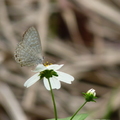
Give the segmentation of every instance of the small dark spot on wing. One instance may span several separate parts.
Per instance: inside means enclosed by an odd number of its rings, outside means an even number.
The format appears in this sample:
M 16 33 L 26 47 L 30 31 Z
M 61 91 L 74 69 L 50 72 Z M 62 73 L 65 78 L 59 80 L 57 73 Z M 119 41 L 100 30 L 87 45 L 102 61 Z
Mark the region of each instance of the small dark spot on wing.
M 19 58 L 19 63 L 21 61 Z
M 15 57 L 18 57 L 16 54 Z

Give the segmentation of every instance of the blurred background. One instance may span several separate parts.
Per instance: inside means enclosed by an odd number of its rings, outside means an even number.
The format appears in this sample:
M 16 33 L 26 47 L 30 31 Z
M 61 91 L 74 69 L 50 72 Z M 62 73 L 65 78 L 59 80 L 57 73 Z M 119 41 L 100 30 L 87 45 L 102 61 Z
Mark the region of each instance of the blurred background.
M 81 113 L 91 112 L 91 115 L 85 120 L 103 120 L 120 120 L 120 0 L 0 0 L 0 120 L 42 120 L 54 117 L 53 107 L 51 99 L 50 92 L 46 90 L 43 85 L 42 80 L 38 82 L 28 89 L 24 88 L 23 83 L 30 77 L 34 74 L 30 71 L 35 67 L 22 67 L 14 61 L 14 51 L 19 41 L 22 40 L 23 33 L 31 26 L 35 26 L 38 31 L 40 35 L 42 46 L 44 56 L 47 61 L 58 64 L 65 64 L 61 71 L 68 73 L 75 77 L 75 81 L 70 85 L 62 83 L 62 88 L 59 90 L 54 90 L 58 111 L 59 118 L 67 117 L 72 115 L 84 101 L 82 93 L 92 88 L 96 90 L 98 99 L 96 103 L 89 102 L 80 112 Z

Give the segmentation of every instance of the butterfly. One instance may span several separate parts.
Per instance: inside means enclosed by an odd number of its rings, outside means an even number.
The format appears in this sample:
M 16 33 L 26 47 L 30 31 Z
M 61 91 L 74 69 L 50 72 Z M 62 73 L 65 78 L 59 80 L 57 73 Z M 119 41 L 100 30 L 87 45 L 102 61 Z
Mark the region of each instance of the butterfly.
M 18 63 L 22 66 L 31 66 L 39 64 L 43 62 L 42 50 L 41 45 L 40 38 L 38 32 L 35 28 L 36 27 L 31 27 L 24 33 L 22 41 L 19 42 L 16 49 L 15 50 L 14 56 L 17 63 Z

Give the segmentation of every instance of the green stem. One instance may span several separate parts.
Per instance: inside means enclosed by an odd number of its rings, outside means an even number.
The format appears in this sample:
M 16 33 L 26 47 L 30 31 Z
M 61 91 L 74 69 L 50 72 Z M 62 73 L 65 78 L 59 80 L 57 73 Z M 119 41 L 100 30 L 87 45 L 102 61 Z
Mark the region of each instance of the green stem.
M 75 117 L 75 116 L 81 109 L 87 102 L 86 100 L 82 106 L 80 106 L 80 107 L 73 115 L 70 119 L 71 120 Z
M 57 120 L 58 116 L 57 118 L 57 112 L 56 105 L 53 92 L 51 84 L 49 78 L 48 80 L 50 88 L 51 95 L 53 103 L 54 108 L 55 120 Z

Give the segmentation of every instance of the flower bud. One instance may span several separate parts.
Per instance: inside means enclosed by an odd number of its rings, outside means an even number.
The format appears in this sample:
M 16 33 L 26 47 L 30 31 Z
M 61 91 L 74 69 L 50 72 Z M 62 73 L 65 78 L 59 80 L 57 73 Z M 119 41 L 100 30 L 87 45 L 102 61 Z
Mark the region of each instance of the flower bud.
M 96 93 L 94 89 L 91 89 L 87 91 L 87 94 L 90 94 L 94 96 L 95 98 L 96 94 Z
M 94 89 L 91 89 L 86 92 L 88 93 L 83 93 L 86 101 L 89 102 L 91 101 L 96 102 L 94 99 L 98 98 L 96 97 L 96 93 Z

